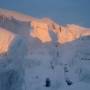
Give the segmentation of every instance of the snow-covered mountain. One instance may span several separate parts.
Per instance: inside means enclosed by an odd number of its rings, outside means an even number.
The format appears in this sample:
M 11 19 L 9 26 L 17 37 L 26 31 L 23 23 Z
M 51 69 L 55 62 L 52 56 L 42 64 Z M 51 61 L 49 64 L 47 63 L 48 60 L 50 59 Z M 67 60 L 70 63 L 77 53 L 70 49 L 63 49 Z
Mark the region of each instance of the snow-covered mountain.
M 39 19 L 29 16 L 28 16 L 18 13 L 11 11 L 0 9 L 0 90 L 11 90 L 74 90 L 78 89 L 78 90 L 82 89 L 82 87 L 86 88 L 88 90 L 90 89 L 90 87 L 88 87 L 90 83 L 90 45 L 89 47 L 90 41 L 90 28 L 86 28 L 76 25 L 72 24 L 68 24 L 64 26 L 59 24 L 52 20 L 48 18 L 45 18 Z M 78 85 L 77 87 L 75 86 Z

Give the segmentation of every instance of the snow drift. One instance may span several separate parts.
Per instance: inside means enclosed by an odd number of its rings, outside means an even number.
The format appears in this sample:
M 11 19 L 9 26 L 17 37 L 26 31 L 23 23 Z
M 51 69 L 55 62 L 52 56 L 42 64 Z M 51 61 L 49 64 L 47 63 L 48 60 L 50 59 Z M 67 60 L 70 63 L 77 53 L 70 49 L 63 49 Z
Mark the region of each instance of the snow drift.
M 6 30 L 7 29 L 0 28 L 0 90 L 22 90 L 24 86 L 23 87 L 24 79 L 24 73 L 23 62 L 25 61 L 23 61 L 25 56 L 27 52 L 27 41 L 22 36 L 18 35 L 17 35 Z

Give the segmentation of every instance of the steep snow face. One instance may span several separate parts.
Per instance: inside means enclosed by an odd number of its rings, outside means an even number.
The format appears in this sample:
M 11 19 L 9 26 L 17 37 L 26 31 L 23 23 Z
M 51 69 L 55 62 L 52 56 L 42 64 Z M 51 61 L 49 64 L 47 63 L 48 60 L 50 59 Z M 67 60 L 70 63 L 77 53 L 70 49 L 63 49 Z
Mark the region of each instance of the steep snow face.
M 24 70 L 23 66 L 24 58 L 27 54 L 27 40 L 20 35 L 17 35 L 12 33 L 5 29 L 1 28 L 0 29 L 0 90 L 23 90 L 24 84 L 23 85 L 24 81 L 24 76 L 25 78 Z
M 33 30 L 32 29 L 31 36 L 37 38 L 41 40 L 41 42 L 53 42 L 53 37 L 52 37 L 50 32 L 54 33 L 54 35 L 52 35 L 57 37 L 56 40 L 57 42 L 63 44 L 69 42 L 71 42 L 75 40 L 80 38 L 81 37 L 85 36 L 90 35 L 90 29 L 84 28 L 81 27 L 77 25 L 73 25 L 61 26 L 52 21 L 48 19 L 44 20 L 46 19 L 42 20 L 44 19 L 40 20 L 35 20 L 31 22 L 31 26 Z
M 75 25 L 68 25 L 66 26 L 62 26 L 61 28 L 61 32 L 57 33 L 58 37 L 58 42 L 62 43 L 63 44 L 69 42 L 71 42 L 75 40 L 80 38 L 81 37 L 90 35 L 90 29 L 79 27 L 81 26 Z
M 15 35 L 12 33 L 2 28 L 0 28 L 0 54 L 3 53 L 7 52 L 9 47 L 12 42 L 13 38 L 14 40 Z
M 47 42 L 51 42 L 51 38 L 49 34 L 48 27 L 47 23 L 46 23 L 39 21 L 32 21 L 31 26 L 33 30 L 31 33 L 31 35 L 33 38 L 37 38 L 41 40 L 43 43 Z
M 21 36 L 17 35 L 16 35 L 11 44 L 9 47 L 8 52 L 8 56 L 13 59 L 15 58 L 20 59 L 24 59 L 24 56 L 27 55 L 28 47 L 28 45 L 26 44 L 28 44 L 26 39 Z
M 0 27 L 1 27 L 8 30 L 10 32 L 14 32 L 12 33 L 18 34 L 24 36 L 29 36 L 30 24 L 30 22 L 22 21 L 18 20 L 15 18 L 13 17 L 15 16 L 9 16 L 11 17 L 0 14 Z

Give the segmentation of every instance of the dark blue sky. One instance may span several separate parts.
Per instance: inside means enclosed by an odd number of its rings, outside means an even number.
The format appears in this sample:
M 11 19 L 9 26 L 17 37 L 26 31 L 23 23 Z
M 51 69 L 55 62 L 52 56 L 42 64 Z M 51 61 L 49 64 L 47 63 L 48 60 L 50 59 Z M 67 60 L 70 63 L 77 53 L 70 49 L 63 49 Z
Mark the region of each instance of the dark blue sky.
M 9 10 L 13 10 L 27 14 L 32 16 L 39 17 L 49 17 L 62 24 L 72 23 L 77 24 L 88 27 L 90 27 L 90 0 L 0 0 L 0 8 L 9 9 Z

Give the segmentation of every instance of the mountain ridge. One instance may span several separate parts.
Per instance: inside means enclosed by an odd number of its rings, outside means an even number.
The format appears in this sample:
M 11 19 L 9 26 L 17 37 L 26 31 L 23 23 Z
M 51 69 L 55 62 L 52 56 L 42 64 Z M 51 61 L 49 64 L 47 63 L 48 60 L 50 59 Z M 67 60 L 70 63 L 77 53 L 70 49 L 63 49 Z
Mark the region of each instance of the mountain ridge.
M 2 15 L 3 13 L 4 17 L 8 17 L 7 16 L 12 19 L 17 19 L 16 20 L 16 23 L 20 22 L 19 21 L 20 18 L 22 20 L 20 20 L 21 22 L 19 23 L 24 23 L 25 22 L 27 26 L 24 26 L 25 27 L 29 27 L 25 30 L 21 32 L 25 32 L 23 33 L 29 32 L 27 34 L 30 32 L 31 37 L 40 39 L 42 43 L 43 41 L 43 43 L 46 42 L 51 42 L 53 41 L 51 36 L 53 35 L 51 34 L 57 35 L 55 36 L 57 40 L 58 43 L 63 43 L 61 44 L 72 41 L 81 37 L 81 36 L 90 35 L 90 28 L 86 28 L 76 25 L 72 24 L 68 24 L 64 26 L 59 24 L 48 18 L 45 18 L 39 19 L 29 16 L 23 15 L 19 13 L 14 12 L 6 10 L 0 9 L 0 14 Z M 17 31 L 17 33 L 20 32 L 20 31 Z M 22 25 L 23 27 L 24 24 L 22 24 Z M 27 29 L 29 30 L 27 32 Z M 33 29 L 31 30 L 28 29 Z M 10 20 L 12 21 L 14 20 Z

